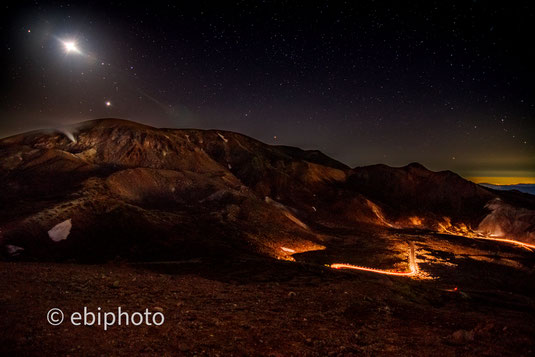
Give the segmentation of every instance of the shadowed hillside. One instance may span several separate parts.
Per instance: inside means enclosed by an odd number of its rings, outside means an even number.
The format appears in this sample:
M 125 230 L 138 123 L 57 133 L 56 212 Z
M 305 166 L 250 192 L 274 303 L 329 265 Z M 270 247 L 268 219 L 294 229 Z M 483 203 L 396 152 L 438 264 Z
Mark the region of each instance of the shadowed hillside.
M 351 169 L 318 151 L 307 151 L 285 146 L 271 146 L 240 134 L 217 130 L 159 129 L 124 120 L 102 118 L 55 131 L 35 131 L 0 140 L 2 200 L 0 213 L 1 239 L 5 254 L 38 259 L 77 259 L 83 261 L 100 261 L 120 257 L 137 260 L 188 258 L 202 256 L 264 255 L 290 260 L 292 254 L 325 248 L 326 236 L 315 227 L 336 224 L 359 225 L 363 227 L 392 228 L 422 228 L 448 232 L 462 228 L 474 232 L 482 221 L 487 233 L 514 234 L 530 242 L 533 238 L 533 222 L 532 199 L 489 190 L 465 180 L 451 172 L 433 172 L 416 163 L 399 168 L 378 165 Z M 508 219 L 520 216 L 525 224 L 512 227 Z M 63 231 L 53 239 L 49 231 Z

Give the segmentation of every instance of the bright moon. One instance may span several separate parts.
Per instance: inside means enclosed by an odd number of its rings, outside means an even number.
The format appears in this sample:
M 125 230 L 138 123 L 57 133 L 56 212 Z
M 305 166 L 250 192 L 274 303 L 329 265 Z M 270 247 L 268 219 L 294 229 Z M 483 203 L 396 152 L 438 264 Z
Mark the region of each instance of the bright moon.
M 63 42 L 63 43 L 66 53 L 70 53 L 72 52 L 76 53 L 80 53 L 80 51 L 74 41 L 70 41 L 66 42 Z

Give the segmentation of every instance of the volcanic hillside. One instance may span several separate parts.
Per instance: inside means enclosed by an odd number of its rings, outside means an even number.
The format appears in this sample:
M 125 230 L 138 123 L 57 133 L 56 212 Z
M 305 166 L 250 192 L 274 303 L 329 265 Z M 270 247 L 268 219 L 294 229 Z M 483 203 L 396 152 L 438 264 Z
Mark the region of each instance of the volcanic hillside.
M 486 233 L 515 234 L 519 239 L 534 240 L 534 198 L 530 195 L 509 192 L 505 194 L 478 186 L 451 172 L 432 172 L 417 164 L 396 168 L 380 165 L 352 169 L 318 151 L 306 151 L 292 147 L 268 145 L 243 135 L 219 130 L 159 129 L 124 120 L 100 119 L 53 131 L 35 131 L 0 140 L 0 242 L 6 255 L 28 259 L 102 261 L 119 257 L 132 260 L 183 259 L 204 256 L 218 257 L 257 254 L 291 260 L 291 254 L 324 248 L 330 240 L 316 228 L 335 224 L 393 229 L 411 227 L 436 230 L 463 227 L 472 231 L 484 229 Z

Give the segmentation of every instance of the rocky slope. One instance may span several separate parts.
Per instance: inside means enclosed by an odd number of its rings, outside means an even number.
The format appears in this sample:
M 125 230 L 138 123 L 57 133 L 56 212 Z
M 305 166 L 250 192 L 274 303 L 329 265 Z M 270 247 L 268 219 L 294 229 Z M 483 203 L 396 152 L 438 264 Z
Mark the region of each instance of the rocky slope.
M 533 239 L 534 201 L 530 195 L 504 194 L 475 185 L 450 172 L 432 172 L 417 164 L 396 168 L 380 165 L 352 169 L 317 151 L 304 151 L 297 148 L 267 145 L 241 134 L 216 130 L 159 129 L 124 120 L 101 119 L 54 131 L 35 131 L 0 140 L 0 243 L 4 248 L 4 255 L 40 259 L 75 259 L 83 261 L 100 261 L 120 257 L 133 260 L 176 259 L 204 256 L 214 257 L 258 254 L 290 260 L 291 254 L 324 248 L 330 244 L 328 236 L 318 233 L 315 226 L 336 224 L 394 228 L 456 229 L 461 226 L 474 231 L 483 221 L 486 229 L 516 235 L 526 240 Z M 517 210 L 525 223 L 520 226 L 512 224 Z

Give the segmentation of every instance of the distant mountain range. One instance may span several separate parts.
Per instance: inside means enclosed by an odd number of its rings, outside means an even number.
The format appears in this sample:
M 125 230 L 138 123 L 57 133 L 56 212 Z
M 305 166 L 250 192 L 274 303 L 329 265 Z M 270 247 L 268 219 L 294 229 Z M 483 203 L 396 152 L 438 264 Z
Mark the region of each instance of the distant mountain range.
M 488 183 L 480 183 L 479 185 L 489 188 L 497 190 L 515 190 L 533 195 L 535 195 L 535 184 L 525 184 L 503 185 L 496 185 Z

